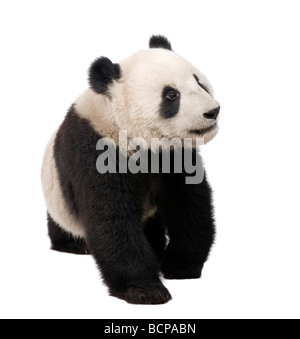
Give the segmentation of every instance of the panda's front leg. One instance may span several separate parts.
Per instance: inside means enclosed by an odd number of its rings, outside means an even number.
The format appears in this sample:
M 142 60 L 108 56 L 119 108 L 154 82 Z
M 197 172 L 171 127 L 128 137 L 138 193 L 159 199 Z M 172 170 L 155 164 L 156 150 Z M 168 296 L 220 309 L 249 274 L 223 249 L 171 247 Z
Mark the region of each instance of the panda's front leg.
M 170 241 L 166 250 L 162 265 L 162 271 L 166 279 L 195 279 L 201 277 L 203 266 L 207 259 L 215 237 L 215 228 L 213 214 L 213 210 L 210 187 L 206 179 L 200 184 L 189 185 L 185 183 L 185 178 L 183 174 L 171 174 L 164 177 L 164 191 L 160 209 L 165 224 L 168 230 Z
M 162 304 L 167 302 L 172 299 L 171 295 L 161 282 L 158 274 L 159 270 L 157 260 L 144 235 L 143 230 L 142 223 L 139 216 L 140 213 L 137 201 L 137 195 L 133 185 L 128 187 L 126 180 L 113 183 L 112 179 L 107 186 L 102 184 L 96 197 L 92 205 L 88 207 L 82 219 L 85 229 L 87 245 L 91 253 L 94 257 L 101 271 L 103 278 L 109 289 L 111 295 L 123 299 L 129 303 L 136 304 Z

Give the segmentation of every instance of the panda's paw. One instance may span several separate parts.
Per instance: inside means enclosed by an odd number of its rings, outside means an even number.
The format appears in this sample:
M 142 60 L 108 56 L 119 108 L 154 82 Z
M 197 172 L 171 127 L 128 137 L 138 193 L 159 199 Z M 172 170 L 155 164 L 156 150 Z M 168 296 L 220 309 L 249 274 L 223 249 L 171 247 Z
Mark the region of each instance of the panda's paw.
M 172 297 L 168 290 L 164 287 L 162 283 L 158 282 L 151 283 L 145 282 L 136 283 L 128 287 L 126 291 L 124 296 L 124 300 L 131 304 L 150 304 L 148 305 L 155 304 L 164 304 L 170 301 Z
M 177 264 L 173 263 L 164 263 L 162 267 L 162 272 L 164 275 L 165 279 L 175 280 L 190 279 L 197 279 L 201 278 L 202 273 L 203 265 L 187 263 L 186 264 L 182 263 Z

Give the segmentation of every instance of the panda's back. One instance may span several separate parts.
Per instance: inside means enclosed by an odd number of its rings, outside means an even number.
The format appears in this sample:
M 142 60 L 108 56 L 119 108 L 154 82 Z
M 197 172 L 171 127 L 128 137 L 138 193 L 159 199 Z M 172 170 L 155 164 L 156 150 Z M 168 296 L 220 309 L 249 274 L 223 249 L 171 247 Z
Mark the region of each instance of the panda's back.
M 54 149 L 58 130 L 52 136 L 46 148 L 43 160 L 42 167 L 42 171 L 41 175 L 43 191 L 48 212 L 52 218 L 62 229 L 71 234 L 77 237 L 84 237 L 84 232 L 77 219 L 70 212 L 65 200 L 61 187 L 54 154 Z

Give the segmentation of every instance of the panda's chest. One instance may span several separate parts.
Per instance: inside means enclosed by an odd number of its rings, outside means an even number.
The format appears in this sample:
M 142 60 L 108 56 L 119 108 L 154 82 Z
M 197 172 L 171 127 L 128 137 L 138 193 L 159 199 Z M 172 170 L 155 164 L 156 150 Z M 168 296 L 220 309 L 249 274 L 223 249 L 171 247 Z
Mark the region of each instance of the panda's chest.
M 147 181 L 146 189 L 145 190 L 143 195 L 142 214 L 142 221 L 144 222 L 155 214 L 157 210 L 157 206 L 159 194 L 159 176 L 151 175 Z

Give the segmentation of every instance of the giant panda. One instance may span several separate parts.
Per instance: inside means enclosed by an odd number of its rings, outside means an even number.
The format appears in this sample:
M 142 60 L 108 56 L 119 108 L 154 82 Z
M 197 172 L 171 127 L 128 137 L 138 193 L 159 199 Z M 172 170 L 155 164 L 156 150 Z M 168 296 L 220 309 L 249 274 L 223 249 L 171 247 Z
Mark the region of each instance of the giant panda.
M 148 50 L 140 51 L 117 64 L 104 57 L 100 57 L 91 64 L 89 71 L 89 87 L 70 108 L 62 124 L 53 135 L 45 151 L 42 168 L 42 182 L 48 216 L 48 228 L 53 250 L 77 254 L 92 254 L 111 295 L 133 304 L 163 304 L 173 299 L 159 277 L 161 272 L 166 279 L 195 279 L 200 277 L 215 237 L 215 227 L 211 188 L 204 175 L 202 182 L 197 184 L 186 184 L 186 172 L 177 173 L 172 166 L 169 173 L 99 173 L 95 165 L 101 151 L 96 149 L 97 143 L 104 138 L 112 140 L 118 149 L 119 130 L 126 130 L 129 138 L 142 138 L 146 140 L 166 138 L 193 139 L 202 138 L 205 144 L 217 135 L 220 105 L 214 98 L 211 87 L 205 76 L 190 63 L 174 52 L 168 39 L 163 36 L 151 36 Z M 192 146 L 193 159 L 201 159 L 196 147 Z

